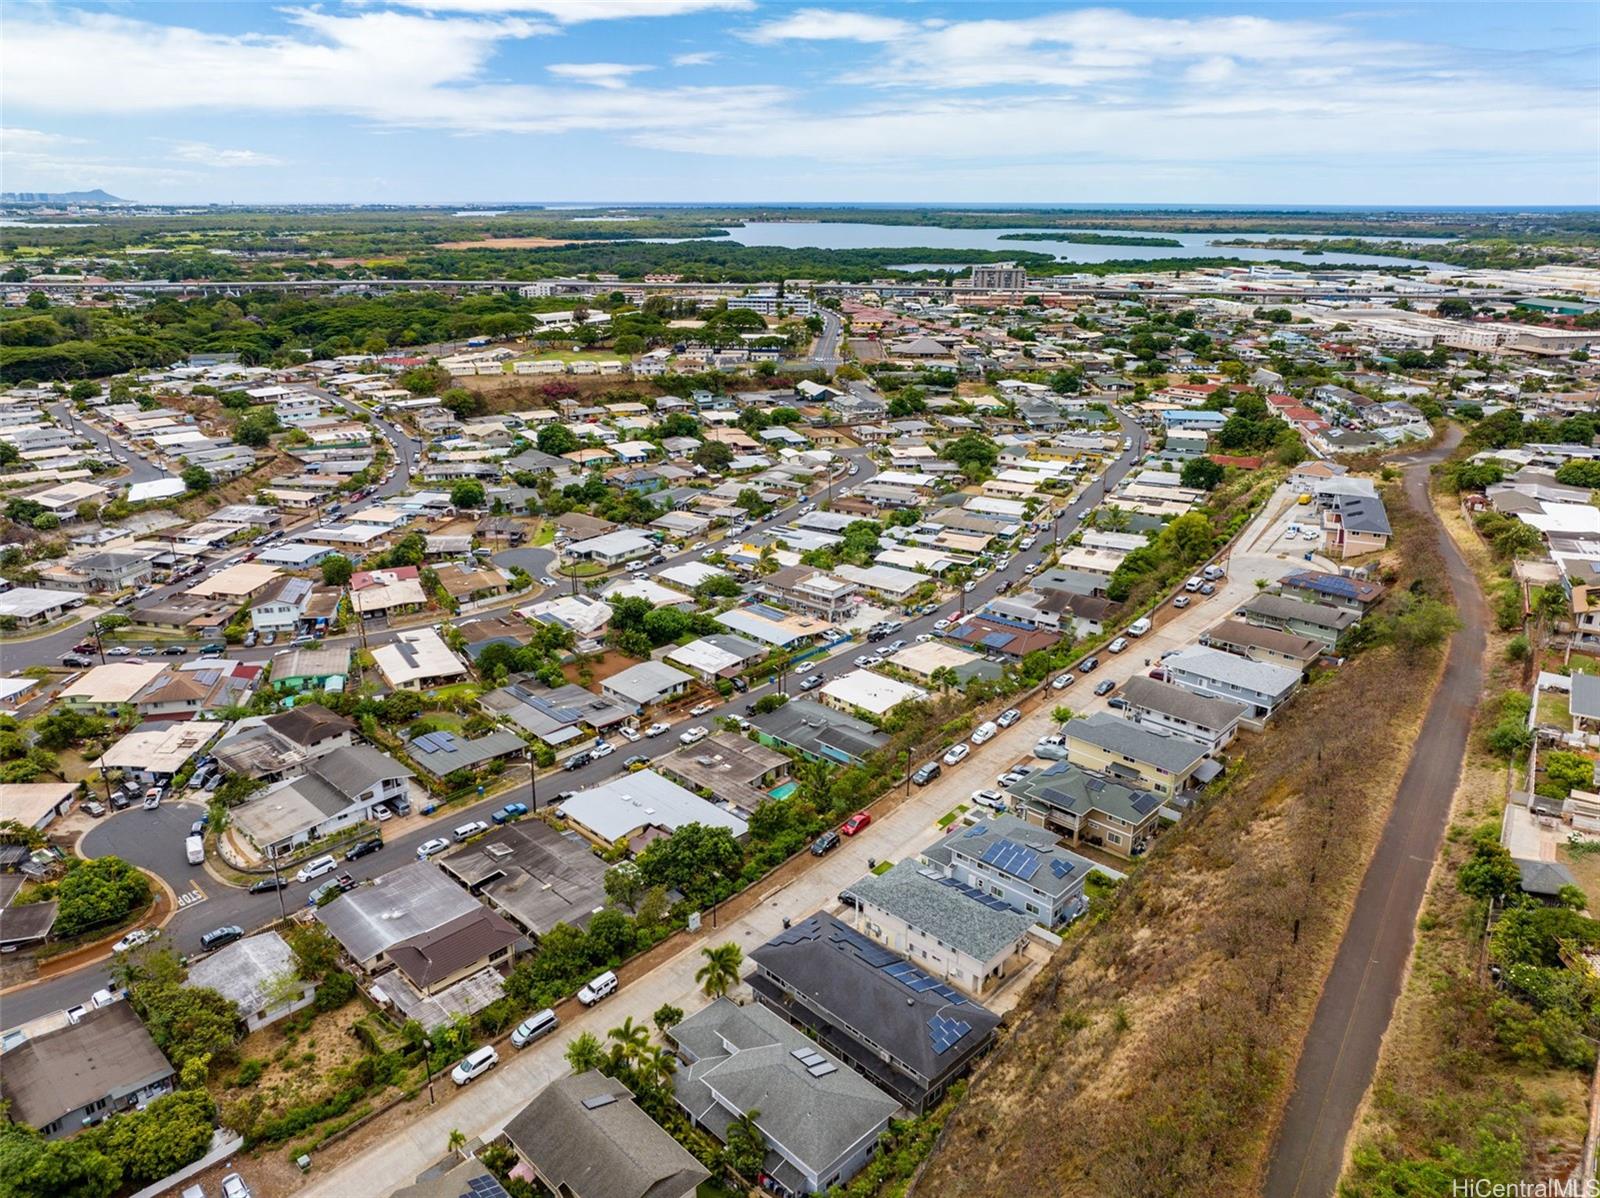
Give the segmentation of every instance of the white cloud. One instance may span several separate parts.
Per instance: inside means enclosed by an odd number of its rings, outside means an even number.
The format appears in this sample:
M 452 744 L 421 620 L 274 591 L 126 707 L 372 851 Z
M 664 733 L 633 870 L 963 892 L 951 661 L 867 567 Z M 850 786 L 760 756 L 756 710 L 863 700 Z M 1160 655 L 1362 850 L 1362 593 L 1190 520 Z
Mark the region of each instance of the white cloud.
M 547 16 L 563 24 L 574 24 L 588 21 L 677 16 L 709 11 L 747 11 L 755 7 L 754 0 L 390 0 L 402 6 L 438 12 L 448 11 L 486 14 L 530 12 Z
M 679 54 L 671 59 L 672 65 L 679 67 L 690 67 L 707 65 L 717 60 L 721 56 L 715 51 L 699 51 Z
M 631 75 L 653 69 L 646 65 L 597 62 L 593 63 L 567 63 L 551 64 L 546 68 L 549 73 L 558 77 L 609 89 L 622 89 Z
M 12 110 L 121 116 L 191 111 L 340 114 L 387 126 L 481 132 L 558 133 L 575 129 L 636 131 L 754 118 L 776 111 L 788 93 L 771 86 L 635 89 L 618 86 L 576 94 L 571 88 L 501 81 L 488 68 L 501 43 L 547 34 L 552 27 L 522 19 L 436 18 L 410 13 L 366 12 L 348 17 L 297 8 L 288 12 L 294 30 L 283 34 L 224 35 L 89 12 L 9 18 L 0 53 L 0 100 Z
M 247 149 L 220 148 L 199 141 L 176 141 L 171 144 L 170 155 L 176 159 L 206 167 L 228 169 L 244 167 L 268 167 L 285 165 L 285 160 L 274 156 Z
M 801 9 L 786 17 L 758 26 L 744 35 L 749 40 L 763 45 L 788 40 L 843 40 L 870 43 L 890 42 L 914 33 L 917 27 L 906 21 L 864 14 L 821 9 Z

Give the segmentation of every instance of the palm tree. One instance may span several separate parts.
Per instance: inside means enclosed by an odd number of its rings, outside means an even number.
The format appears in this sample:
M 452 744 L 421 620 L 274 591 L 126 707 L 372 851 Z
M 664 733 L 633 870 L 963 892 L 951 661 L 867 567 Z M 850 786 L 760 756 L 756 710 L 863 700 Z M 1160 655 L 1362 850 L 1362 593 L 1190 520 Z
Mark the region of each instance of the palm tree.
M 644 1049 L 636 1065 L 636 1074 L 641 1085 L 653 1089 L 664 1090 L 678 1067 L 677 1056 L 663 1046 L 657 1045 L 649 1045 Z
M 736 943 L 728 942 L 718 946 L 702 948 L 701 953 L 707 962 L 697 971 L 695 980 L 702 985 L 703 994 L 711 998 L 722 997 L 740 981 L 740 968 L 742 964 L 742 952 Z
M 449 1134 L 447 1144 L 447 1151 L 454 1153 L 458 1152 L 467 1143 L 467 1138 L 463 1132 L 458 1128 L 452 1128 Z
M 636 1024 L 630 1015 L 621 1026 L 610 1029 L 607 1037 L 617 1042 L 612 1049 L 613 1060 L 635 1062 L 639 1060 L 647 1049 L 649 1041 L 649 1030 L 644 1024 Z
M 566 1059 L 575 1074 L 579 1074 L 598 1069 L 606 1062 L 606 1056 L 600 1041 L 593 1033 L 587 1031 L 582 1033 L 569 1044 L 565 1054 Z

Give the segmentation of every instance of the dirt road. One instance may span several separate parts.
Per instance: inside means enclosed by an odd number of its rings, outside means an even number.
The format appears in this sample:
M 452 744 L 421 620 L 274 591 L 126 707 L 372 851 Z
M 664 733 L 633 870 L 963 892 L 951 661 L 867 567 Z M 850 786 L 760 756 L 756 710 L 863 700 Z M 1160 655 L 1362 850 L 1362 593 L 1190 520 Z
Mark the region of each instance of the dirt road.
M 1391 813 L 1359 891 L 1351 919 L 1320 998 L 1295 1076 L 1295 1088 L 1276 1138 L 1264 1191 L 1267 1198 L 1324 1198 L 1334 1194 L 1342 1168 L 1344 1147 L 1358 1108 L 1372 1080 L 1380 1049 L 1413 947 L 1415 923 L 1447 821 L 1482 683 L 1481 659 L 1485 642 L 1486 610 L 1474 576 L 1435 517 L 1432 522 L 1446 564 L 1447 580 L 1463 625 L 1451 641 L 1442 683 L 1423 725 Z M 1412 460 L 1404 475 L 1405 496 L 1414 508 L 1431 512 L 1427 468 L 1447 455 L 1460 440 L 1459 429 L 1441 445 Z

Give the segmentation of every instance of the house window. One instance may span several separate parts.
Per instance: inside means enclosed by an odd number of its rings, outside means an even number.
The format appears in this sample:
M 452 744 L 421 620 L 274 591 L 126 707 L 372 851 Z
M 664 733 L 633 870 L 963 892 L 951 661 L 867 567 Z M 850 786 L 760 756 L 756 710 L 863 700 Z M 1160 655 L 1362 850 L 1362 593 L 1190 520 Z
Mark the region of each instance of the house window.
M 1040 913 L 1040 909 L 1035 905 L 1030 903 L 1031 904 L 1026 904 L 1025 909 L 1027 913 L 1036 915 Z
M 1107 835 L 1108 841 L 1112 844 L 1120 845 L 1124 839 L 1120 834 L 1113 832 L 1108 832 Z

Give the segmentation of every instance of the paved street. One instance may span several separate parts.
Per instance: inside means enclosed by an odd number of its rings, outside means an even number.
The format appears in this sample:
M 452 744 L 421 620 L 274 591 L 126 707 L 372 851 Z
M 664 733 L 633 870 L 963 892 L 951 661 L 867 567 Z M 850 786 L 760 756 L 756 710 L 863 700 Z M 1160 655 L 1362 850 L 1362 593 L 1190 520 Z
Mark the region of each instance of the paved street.
M 1487 612 L 1474 575 L 1433 513 L 1427 482 L 1430 465 L 1446 457 L 1460 440 L 1460 428 L 1452 425 L 1453 435 L 1406 467 L 1405 494 L 1412 507 L 1428 513 L 1442 552 L 1455 609 L 1464 624 L 1450 642 L 1443 680 L 1428 712 L 1357 897 L 1346 931 L 1325 984 L 1295 1073 L 1295 1085 L 1272 1151 L 1264 1192 L 1267 1198 L 1324 1198 L 1335 1193 L 1343 1165 L 1345 1144 L 1376 1069 L 1379 1053 L 1412 953 L 1416 921 L 1447 822 L 1481 688 Z

